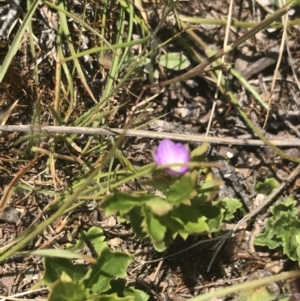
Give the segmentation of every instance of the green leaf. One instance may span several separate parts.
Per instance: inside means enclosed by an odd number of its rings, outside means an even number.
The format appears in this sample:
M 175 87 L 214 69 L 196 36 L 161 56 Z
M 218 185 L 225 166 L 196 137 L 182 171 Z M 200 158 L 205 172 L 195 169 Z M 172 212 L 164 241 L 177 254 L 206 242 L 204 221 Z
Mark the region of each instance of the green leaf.
M 184 226 L 184 230 L 180 230 L 178 231 L 181 236 L 185 239 L 186 239 L 188 235 L 195 234 L 206 234 L 210 233 L 210 229 L 204 216 L 199 216 L 197 220 L 198 221 L 193 222 L 191 221 L 187 222 Z
M 186 174 L 179 178 L 174 181 L 173 183 L 170 187 L 166 194 L 167 201 L 168 201 L 174 204 L 182 204 L 180 203 L 186 204 L 190 204 L 190 199 L 194 193 L 195 184 L 195 180 L 191 177 L 189 173 L 186 173 Z
M 202 203 L 210 201 L 212 201 L 212 198 L 215 196 L 219 189 L 219 186 L 223 184 L 223 183 L 224 182 L 219 179 L 217 179 L 211 178 L 202 183 L 197 187 L 197 191 L 198 195 L 196 200 L 197 200 L 198 203 Z
M 159 65 L 169 69 L 179 71 L 179 70 L 183 70 L 190 66 L 190 62 L 186 56 L 180 53 L 167 53 L 169 54 L 162 55 L 159 57 L 157 62 Z
M 49 284 L 54 282 L 60 279 L 63 272 L 64 272 L 69 275 L 70 278 L 74 281 L 80 280 L 81 279 L 85 276 L 86 272 L 86 270 L 85 266 L 81 264 L 73 265 L 71 261 L 67 259 L 54 257 L 46 257 L 44 258 L 43 259 L 43 263 L 45 271 L 42 281 L 46 284 Z
M 142 224 L 144 219 L 144 215 L 140 207 L 137 207 L 135 208 L 129 212 L 128 216 L 129 218 L 130 224 L 132 228 L 137 235 L 142 238 L 146 238 L 147 236 L 147 234 L 143 232 Z
M 153 245 L 156 251 L 160 252 L 164 252 L 167 248 L 169 246 L 170 242 L 162 241 L 163 242 L 159 242 L 153 243 Z
M 258 182 L 256 186 L 256 190 L 257 192 L 262 194 L 269 195 L 274 189 L 278 187 L 279 183 L 273 178 L 269 178 L 262 182 Z
M 176 211 L 179 209 L 175 209 L 175 210 L 169 213 L 168 215 L 160 217 L 160 222 L 166 226 L 169 233 L 171 233 L 171 236 L 175 236 L 173 235 L 178 232 L 181 229 L 183 229 L 183 225 L 185 221 L 181 221 L 176 215 Z
M 207 223 L 211 232 L 216 232 L 220 230 L 220 226 L 224 218 L 224 212 L 225 210 L 220 208 L 219 206 L 209 203 L 205 204 L 203 204 L 199 206 L 198 205 L 198 210 L 206 217 L 207 221 Z
M 76 282 L 65 282 L 61 280 L 57 280 L 57 281 L 51 285 L 51 290 L 50 294 L 48 298 L 48 301 L 79 301 L 86 300 L 86 292 L 85 288 L 83 284 L 79 284 Z
M 255 245 L 262 246 L 266 246 L 270 249 L 274 249 L 282 245 L 282 239 L 276 237 L 275 233 L 269 229 L 265 232 L 260 234 L 255 237 Z
M 90 300 L 86 300 L 89 301 L 135 301 L 134 297 L 132 296 L 123 297 L 119 297 L 115 294 L 111 294 L 111 295 L 100 296 L 96 296 L 96 297 Z
M 126 280 L 124 279 L 115 279 L 111 281 L 111 290 L 107 292 L 107 294 L 111 294 L 112 292 L 117 293 L 118 297 L 130 297 L 134 299 L 134 301 L 147 301 L 149 298 L 149 296 L 145 293 L 132 287 L 126 287 Z
M 91 265 L 91 268 L 86 275 L 84 281 L 85 287 L 91 289 L 92 292 L 97 294 L 102 293 L 110 289 L 110 282 L 112 278 L 119 277 L 126 277 L 126 270 L 132 259 L 132 256 L 121 252 L 113 252 L 107 247 L 102 248 L 102 249 L 96 264 Z
M 81 231 L 75 245 L 70 245 L 69 244 L 68 249 L 74 252 L 82 249 L 88 244 L 86 243 L 91 243 L 98 255 L 103 247 L 107 245 L 103 231 L 100 227 L 94 226 L 92 226 L 87 232 L 85 231 Z
M 187 235 L 190 234 L 200 234 L 209 233 L 210 231 L 209 227 L 207 223 L 206 218 L 203 214 L 198 211 L 198 209 L 193 206 L 191 206 L 181 205 L 173 211 L 172 216 L 174 218 L 178 221 L 182 223 L 183 227 L 183 229 L 178 231 L 181 236 L 185 239 L 186 239 Z
M 152 200 L 145 202 L 145 204 L 151 211 L 153 213 L 159 216 L 161 216 L 165 215 L 170 211 L 171 211 L 173 207 L 172 204 L 171 204 L 166 201 L 162 199 L 157 198 L 153 198 Z
M 298 230 L 300 227 L 300 221 L 297 215 L 296 202 L 290 197 L 284 201 L 274 205 L 270 209 L 272 216 L 267 220 L 265 232 L 260 234 L 256 236 L 255 241 L 255 245 L 267 246 L 271 249 L 275 249 L 279 246 L 283 246 L 284 252 L 288 256 L 293 260 L 297 260 L 298 246 Z
M 297 217 L 296 201 L 291 197 L 288 198 L 282 202 L 281 202 L 270 207 L 270 209 L 271 213 L 275 216 L 283 214 L 283 212 L 285 212 L 290 216 L 294 216 L 296 219 Z
M 81 237 L 80 238 L 81 234 L 79 234 L 79 238 L 76 242 L 75 244 L 69 243 L 66 244 L 66 249 L 71 251 L 74 252 L 81 250 L 86 246 L 85 242 Z
M 94 226 L 87 231 L 82 231 L 81 237 L 86 241 L 84 242 L 88 242 L 92 244 L 98 256 L 100 254 L 103 248 L 107 246 L 107 243 L 103 240 L 105 240 L 105 237 L 103 231 L 100 227 Z
M 140 290 L 138 290 L 133 287 L 129 287 L 124 289 L 124 295 L 129 297 L 133 297 L 134 299 L 134 301 L 146 301 L 150 298 L 149 297 L 147 294 Z
M 202 162 L 206 160 L 206 154 L 209 149 L 210 146 L 209 143 L 205 142 L 204 141 L 201 145 L 194 149 L 191 153 L 191 158 L 193 162 Z
M 104 209 L 106 214 L 108 215 L 119 212 L 121 214 L 125 214 L 127 213 L 136 206 L 142 206 L 144 202 L 148 202 L 156 199 L 159 200 L 164 200 L 158 196 L 156 196 L 152 194 L 128 194 L 117 191 L 116 190 L 113 194 L 104 199 L 100 206 L 103 210 Z
M 286 255 L 292 260 L 296 261 L 300 261 L 300 221 L 299 221 L 293 225 L 291 225 L 291 228 L 285 232 L 285 234 L 283 238 L 283 250 Z
M 146 208 L 144 208 L 143 212 L 145 217 L 142 223 L 142 227 L 145 233 L 146 232 L 147 233 L 153 242 L 161 242 L 164 238 L 166 230 L 166 226 L 162 224 L 158 217 L 157 217 L 150 211 Z
M 223 199 L 216 203 L 219 207 L 224 209 L 224 219 L 225 221 L 229 221 L 233 219 L 234 217 L 235 212 L 239 209 L 243 207 L 242 203 L 238 200 L 238 199 L 234 198 L 227 197 Z

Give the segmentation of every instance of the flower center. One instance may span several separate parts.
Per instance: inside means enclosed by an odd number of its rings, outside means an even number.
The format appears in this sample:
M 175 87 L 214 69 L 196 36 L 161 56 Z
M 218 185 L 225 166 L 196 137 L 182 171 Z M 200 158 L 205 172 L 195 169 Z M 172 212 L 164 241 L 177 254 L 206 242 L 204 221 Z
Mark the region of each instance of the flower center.
M 172 166 L 171 169 L 176 172 L 180 172 L 180 171 L 182 167 L 181 165 L 176 165 L 178 166 Z M 177 164 L 182 163 L 186 163 L 182 160 L 178 160 L 175 162 L 172 163 L 179 163 Z

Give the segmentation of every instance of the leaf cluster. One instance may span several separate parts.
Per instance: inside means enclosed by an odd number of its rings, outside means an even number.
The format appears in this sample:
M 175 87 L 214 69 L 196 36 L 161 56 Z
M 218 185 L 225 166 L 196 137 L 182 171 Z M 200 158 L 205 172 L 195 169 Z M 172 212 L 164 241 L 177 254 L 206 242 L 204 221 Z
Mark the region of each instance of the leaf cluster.
M 272 216 L 267 220 L 265 232 L 257 235 L 255 240 L 255 244 L 259 246 L 266 246 L 271 249 L 274 249 L 279 247 L 283 247 L 283 251 L 291 260 L 300 262 L 300 220 L 298 216 L 298 211 L 296 206 L 296 202 L 291 196 L 284 201 L 274 205 L 270 209 Z
M 81 249 L 90 243 L 97 254 L 96 263 L 92 264 L 88 270 L 83 263 L 73 263 L 70 259 L 55 257 L 45 257 L 43 260 L 45 271 L 43 281 L 48 287 L 50 291 L 48 301 L 62 301 L 60 300 L 72 301 L 144 301 L 148 300 L 148 295 L 132 287 L 126 287 L 126 270 L 132 260 L 132 256 L 119 251 L 111 251 L 104 239 L 102 228 L 92 227 L 87 232 L 83 231 L 80 235 L 79 239 L 75 245 L 70 247 L 73 252 Z
M 178 235 L 185 239 L 190 235 L 196 234 L 205 235 L 218 231 L 222 222 L 231 219 L 236 210 L 242 206 L 238 200 L 229 198 L 219 201 L 212 201 L 218 191 L 218 187 L 221 183 L 219 180 L 213 179 L 211 171 L 206 167 L 199 168 L 195 167 L 180 177 L 175 177 L 168 175 L 161 170 L 156 170 L 147 184 L 156 190 L 157 194 L 149 193 L 125 193 L 117 191 L 105 198 L 100 204 L 100 208 L 104 210 L 107 215 L 116 214 L 121 220 L 129 222 L 137 235 L 143 238 L 150 238 L 156 250 L 163 251 Z M 191 153 L 191 162 L 207 165 L 205 154 L 209 145 L 203 144 Z

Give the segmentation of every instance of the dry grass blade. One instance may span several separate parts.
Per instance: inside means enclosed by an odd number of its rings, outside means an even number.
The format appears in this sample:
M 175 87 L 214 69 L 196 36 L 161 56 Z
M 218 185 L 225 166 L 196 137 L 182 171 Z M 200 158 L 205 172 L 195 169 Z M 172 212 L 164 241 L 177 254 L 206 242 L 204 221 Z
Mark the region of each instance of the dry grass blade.
M 217 100 L 221 83 L 223 73 L 221 69 L 218 75 L 217 84 L 217 85 L 212 108 L 210 117 L 207 128 L 206 132 L 206 136 L 208 136 L 215 111 L 216 107 Z M 227 21 L 226 28 L 225 36 L 224 40 L 223 49 L 225 50 L 228 44 L 229 34 L 230 30 L 230 26 L 232 18 L 233 2 L 233 0 L 231 0 L 230 3 L 229 8 Z M 224 54 L 221 59 L 221 65 L 224 65 L 225 61 L 225 54 Z
M 0 212 L 4 210 L 7 206 L 10 199 L 13 193 L 13 189 L 15 185 L 16 185 L 21 177 L 38 161 L 43 155 L 40 155 L 39 157 L 33 160 L 26 165 L 22 170 L 18 172 L 8 186 L 5 188 L 3 196 L 1 200 L 0 201 Z
M 7 120 L 10 116 L 16 106 L 18 102 L 18 100 L 16 101 L 6 110 L 0 113 L 0 121 L 1 125 L 5 125 Z
M 272 96 L 274 92 L 276 80 L 277 76 L 278 78 L 279 68 L 282 61 L 284 49 L 286 44 L 287 44 L 288 38 L 287 27 L 288 29 L 288 19 L 289 21 L 288 14 L 283 16 L 282 17 L 283 29 L 278 58 L 273 76 L 271 88 L 270 95 L 268 103 L 269 110 L 268 108 L 263 127 L 264 129 L 265 127 L 269 117 L 271 104 L 272 102 Z M 279 3 L 282 2 L 284 1 L 279 1 Z

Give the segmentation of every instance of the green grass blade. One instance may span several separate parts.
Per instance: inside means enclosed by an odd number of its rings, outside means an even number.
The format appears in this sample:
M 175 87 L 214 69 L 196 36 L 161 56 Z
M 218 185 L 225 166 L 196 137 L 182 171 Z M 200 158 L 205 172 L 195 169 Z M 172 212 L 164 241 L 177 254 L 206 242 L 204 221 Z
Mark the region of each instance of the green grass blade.
M 8 52 L 0 69 L 0 82 L 2 82 L 5 75 L 11 62 L 19 47 L 25 31 L 28 27 L 31 21 L 32 17 L 36 10 L 38 6 L 39 2 L 39 0 L 34 0 L 28 10 L 27 14 L 26 14 L 22 23 L 18 31 Z

